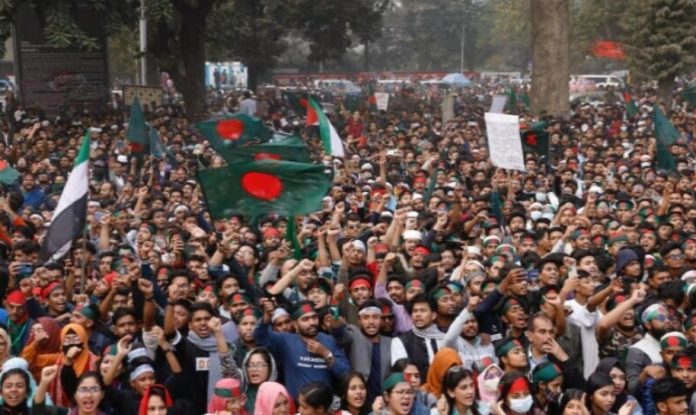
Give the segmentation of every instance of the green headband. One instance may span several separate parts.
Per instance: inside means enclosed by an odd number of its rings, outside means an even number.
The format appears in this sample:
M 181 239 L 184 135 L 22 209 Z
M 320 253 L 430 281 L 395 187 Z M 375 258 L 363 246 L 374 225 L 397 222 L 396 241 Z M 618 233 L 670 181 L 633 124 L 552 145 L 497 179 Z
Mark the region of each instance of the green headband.
M 398 372 L 390 375 L 383 381 L 382 388 L 385 391 L 389 391 L 395 387 L 398 384 L 403 382 L 408 383 L 406 378 L 402 372 Z
M 90 307 L 82 306 L 79 312 L 84 316 L 89 319 L 94 321 L 98 320 L 96 314 L 93 309 L 89 308 Z
M 315 310 L 312 305 L 308 304 L 303 304 L 303 305 L 299 307 L 292 312 L 291 317 L 294 320 L 296 320 L 303 316 L 303 315 L 315 312 Z
M 501 357 L 506 356 L 508 352 L 517 347 L 522 347 L 518 340 L 514 339 L 510 339 L 509 341 L 499 346 L 496 351 L 496 355 L 497 357 Z
M 452 294 L 451 293 L 450 289 L 445 287 L 440 287 L 442 288 L 438 288 L 433 295 L 433 296 L 437 302 L 438 301 L 443 297 L 446 295 Z
M 554 363 L 550 363 L 534 371 L 532 375 L 532 380 L 535 385 L 542 381 L 544 382 L 548 382 L 554 379 L 563 374 L 560 369 Z
M 688 341 L 684 337 L 676 335 L 670 335 L 662 338 L 660 342 L 660 346 L 662 350 L 664 350 L 670 347 L 679 347 L 685 349 L 688 345 Z
M 243 396 L 242 395 L 240 388 L 229 389 L 223 388 L 214 388 L 214 394 L 219 397 L 226 398 L 231 398 Z

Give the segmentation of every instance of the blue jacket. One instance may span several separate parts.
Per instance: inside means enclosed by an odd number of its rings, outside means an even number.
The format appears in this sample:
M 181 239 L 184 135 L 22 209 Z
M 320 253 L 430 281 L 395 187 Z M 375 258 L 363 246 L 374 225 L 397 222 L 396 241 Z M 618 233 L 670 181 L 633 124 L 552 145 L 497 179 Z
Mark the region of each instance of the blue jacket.
M 349 362 L 344 352 L 331 336 L 321 333 L 317 335 L 316 340 L 329 349 L 333 354 L 335 360 L 332 366 L 328 367 L 324 359 L 308 352 L 306 344 L 297 333 L 277 333 L 272 331 L 271 325 L 261 322 L 254 331 L 254 338 L 258 345 L 268 348 L 284 370 L 283 383 L 292 397 L 296 400 L 299 398 L 299 391 L 303 385 L 315 381 L 319 381 L 329 385 L 336 385 L 341 376 L 351 370 Z

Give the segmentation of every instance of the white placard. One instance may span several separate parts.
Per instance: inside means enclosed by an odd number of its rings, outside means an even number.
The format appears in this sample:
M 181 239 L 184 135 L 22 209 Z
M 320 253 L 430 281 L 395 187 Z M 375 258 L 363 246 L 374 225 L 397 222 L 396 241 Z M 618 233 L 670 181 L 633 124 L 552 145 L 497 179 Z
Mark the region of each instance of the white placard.
M 502 95 L 495 95 L 494 97 L 493 95 L 491 106 L 489 112 L 492 113 L 503 113 L 507 97 Z
M 378 110 L 382 110 L 387 111 L 388 107 L 389 99 L 389 93 L 379 92 L 375 92 L 374 95 L 375 95 L 376 105 Z
M 489 150 L 491 159 L 493 165 L 501 168 L 521 171 L 525 171 L 524 164 L 524 157 L 523 153 L 519 127 L 519 117 L 515 115 L 500 114 L 492 113 L 485 113 L 485 119 Z

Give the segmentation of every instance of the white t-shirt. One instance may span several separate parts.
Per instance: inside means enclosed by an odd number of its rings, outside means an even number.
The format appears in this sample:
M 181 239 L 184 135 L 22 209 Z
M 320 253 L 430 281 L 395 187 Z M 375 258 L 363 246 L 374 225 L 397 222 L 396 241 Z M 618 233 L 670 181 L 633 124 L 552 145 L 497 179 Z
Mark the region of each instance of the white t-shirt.
M 595 329 L 600 317 L 598 311 L 589 312 L 585 306 L 578 303 L 575 299 L 564 302 L 564 304 L 571 307 L 573 311 L 568 318 L 568 322 L 572 323 L 580 327 L 581 331 L 581 336 L 584 376 L 586 380 L 595 370 L 599 362 L 599 348 L 596 336 Z

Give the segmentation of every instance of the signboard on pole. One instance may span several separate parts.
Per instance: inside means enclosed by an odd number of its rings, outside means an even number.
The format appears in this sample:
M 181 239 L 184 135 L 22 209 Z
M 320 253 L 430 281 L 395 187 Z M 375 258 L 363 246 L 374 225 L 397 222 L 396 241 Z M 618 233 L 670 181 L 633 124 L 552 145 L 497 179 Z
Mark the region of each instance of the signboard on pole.
M 444 125 L 450 120 L 454 118 L 454 95 L 448 95 L 443 98 L 442 103 L 442 121 Z
M 520 136 L 519 121 L 519 117 L 515 115 L 500 114 L 492 113 L 485 113 L 485 120 L 488 142 L 489 152 L 493 166 L 512 170 L 525 171 L 523 150 Z
M 130 106 L 137 95 L 140 104 L 149 106 L 154 102 L 156 107 L 162 104 L 162 87 L 126 85 L 123 88 L 123 101 L 126 106 Z
M 106 38 L 103 34 L 103 20 L 98 14 L 84 6 L 77 6 L 75 12 L 76 20 L 79 27 L 89 35 L 97 39 L 98 48 L 94 50 L 84 50 L 76 47 L 66 48 L 57 48 L 49 45 L 45 35 L 41 29 L 42 24 L 32 6 L 25 4 L 19 7 L 14 26 L 14 33 L 19 100 L 25 107 L 40 108 L 48 114 L 53 115 L 72 108 L 97 110 L 106 106 L 109 95 L 108 67 Z
M 389 99 L 389 93 L 379 92 L 375 92 L 374 95 L 375 95 L 376 105 L 378 110 L 380 110 L 387 111 L 388 107 Z

